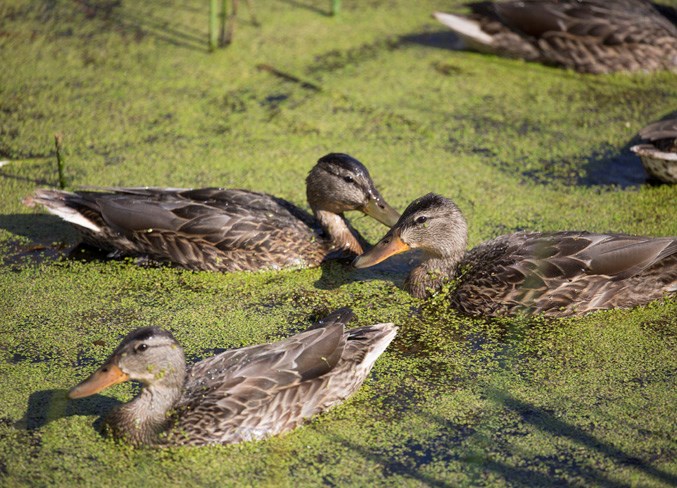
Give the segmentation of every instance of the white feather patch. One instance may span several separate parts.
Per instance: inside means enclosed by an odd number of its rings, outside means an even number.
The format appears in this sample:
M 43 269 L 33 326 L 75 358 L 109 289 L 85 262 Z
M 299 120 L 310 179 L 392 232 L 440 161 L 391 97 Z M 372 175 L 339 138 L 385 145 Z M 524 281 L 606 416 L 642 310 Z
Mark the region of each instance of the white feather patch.
M 478 43 L 490 46 L 493 44 L 493 37 L 482 31 L 478 23 L 475 22 L 463 17 L 440 12 L 435 12 L 433 15 L 437 20 L 459 34 L 463 38 L 474 41 Z
M 91 230 L 94 232 L 100 232 L 101 230 L 98 226 L 78 212 L 71 208 L 63 206 L 59 207 L 54 207 L 46 205 L 47 210 L 51 213 L 60 217 L 64 220 L 71 223 Z
M 381 338 L 372 350 L 368 352 L 360 366 L 367 369 L 371 369 L 371 368 L 378 358 L 385 350 L 396 335 L 398 328 L 392 323 L 385 323 L 383 324 L 378 324 L 375 326 L 381 326 L 384 328 L 390 328 L 388 334 Z

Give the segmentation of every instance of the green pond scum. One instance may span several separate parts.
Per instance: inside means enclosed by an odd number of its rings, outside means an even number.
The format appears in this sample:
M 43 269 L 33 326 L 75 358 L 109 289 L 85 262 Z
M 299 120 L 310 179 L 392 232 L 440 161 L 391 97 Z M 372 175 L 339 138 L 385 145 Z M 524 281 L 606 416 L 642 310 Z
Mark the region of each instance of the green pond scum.
M 677 74 L 589 76 L 530 63 L 449 49 L 454 36 L 430 17 L 433 11 L 463 9 L 460 1 L 343 1 L 339 15 L 331 16 L 331 1 L 252 0 L 259 26 L 253 24 L 243 6 L 232 46 L 208 52 L 208 2 L 181 0 L 146 1 L 4 0 L 0 5 L 0 161 L 0 225 L 0 485 L 5 486 L 195 486 L 674 486 L 677 482 L 677 301 L 666 299 L 632 310 L 613 310 L 565 321 L 527 317 L 493 320 L 464 318 L 445 305 L 444 294 L 429 301 L 416 300 L 401 289 L 408 260 L 369 270 L 352 270 L 347 262 L 333 262 L 316 269 L 224 274 L 143 265 L 133 259 L 107 260 L 75 248 L 79 238 L 67 223 L 21 202 L 37 188 L 60 185 L 54 138 L 58 133 L 66 187 L 111 186 L 235 187 L 269 192 L 306 208 L 304 178 L 317 159 L 328 152 L 345 152 L 365 163 L 382 195 L 400 212 L 415 198 L 431 191 L 453 198 L 469 220 L 469 245 L 515 230 L 582 230 L 662 236 L 677 235 L 677 187 L 647 184 L 641 165 L 628 148 L 639 129 L 677 108 Z M 351 305 L 360 325 L 393 321 L 401 330 L 356 396 L 291 433 L 264 441 L 206 448 L 136 449 L 100 436 L 100 419 L 113 405 L 132 399 L 139 385 L 124 383 L 90 398 L 69 402 L 64 394 L 101 364 L 129 330 L 152 324 L 171 330 L 191 362 L 222 350 L 275 340 L 302 331 L 328 311 Z M 352 223 L 373 243 L 385 232 L 381 224 L 354 213 Z

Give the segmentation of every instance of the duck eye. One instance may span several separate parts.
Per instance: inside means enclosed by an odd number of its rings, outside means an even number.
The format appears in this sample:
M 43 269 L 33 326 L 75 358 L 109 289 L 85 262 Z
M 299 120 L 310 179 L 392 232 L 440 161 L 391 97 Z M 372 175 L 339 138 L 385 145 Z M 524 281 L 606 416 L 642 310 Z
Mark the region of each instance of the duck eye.
M 144 343 L 143 343 L 138 346 L 137 345 L 136 351 L 138 352 L 142 352 L 148 349 L 148 345 Z
M 426 216 L 420 216 L 415 219 L 415 223 L 419 224 L 423 224 L 424 223 L 428 220 Z
M 354 182 L 354 178 L 352 176 L 348 175 L 343 177 L 344 181 L 348 183 L 352 183 Z

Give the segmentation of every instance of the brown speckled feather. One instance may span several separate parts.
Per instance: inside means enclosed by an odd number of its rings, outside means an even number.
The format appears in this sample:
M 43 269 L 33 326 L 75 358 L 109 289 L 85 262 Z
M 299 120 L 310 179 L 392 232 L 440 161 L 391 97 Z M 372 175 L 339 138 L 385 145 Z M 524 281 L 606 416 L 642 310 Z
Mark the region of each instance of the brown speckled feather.
M 474 48 L 512 57 L 517 57 L 573 69 L 586 73 L 606 73 L 620 71 L 634 71 L 677 70 L 677 28 L 650 3 L 644 0 L 521 0 L 523 1 L 483 2 L 469 5 L 474 13 L 464 18 L 479 27 L 483 34 L 477 34 L 462 21 L 463 17 L 446 14 L 436 14 L 439 20 L 456 31 Z
M 484 243 L 468 252 L 458 267 L 463 271 L 451 299 L 455 307 L 471 315 L 511 315 L 521 311 L 548 315 L 561 316 L 585 313 L 599 309 L 632 307 L 660 298 L 671 289 L 677 292 L 677 239 L 595 234 L 574 232 L 547 233 L 521 233 L 504 236 Z

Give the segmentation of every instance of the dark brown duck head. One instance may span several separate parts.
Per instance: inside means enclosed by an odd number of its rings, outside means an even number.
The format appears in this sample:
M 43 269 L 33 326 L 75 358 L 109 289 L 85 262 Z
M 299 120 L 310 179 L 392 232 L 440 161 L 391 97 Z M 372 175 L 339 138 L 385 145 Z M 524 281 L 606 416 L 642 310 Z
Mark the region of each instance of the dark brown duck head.
M 374 218 L 388 227 L 392 227 L 397 221 L 400 214 L 386 202 L 376 188 L 366 167 L 356 159 L 346 154 L 338 153 L 331 153 L 321 157 L 306 179 L 308 203 L 314 211 L 326 211 L 337 215 L 349 210 L 358 210 Z
M 129 333 L 104 364 L 82 382 L 70 390 L 68 396 L 72 399 L 83 398 L 100 392 L 113 385 L 130 380 L 140 381 L 144 387 L 135 399 L 115 409 L 105 420 L 115 437 L 122 437 L 135 444 L 152 443 L 157 436 L 165 427 L 167 420 L 167 413 L 180 397 L 186 373 L 186 365 L 183 351 L 170 332 L 157 327 L 142 327 Z
M 458 262 L 462 257 L 465 251 L 467 240 L 467 223 L 460 210 L 454 202 L 434 193 L 430 193 L 411 203 L 391 230 L 370 250 L 354 260 L 353 265 L 357 268 L 371 267 L 393 255 L 412 249 L 421 249 L 424 254 L 424 259 L 447 260 Z
M 387 203 L 376 188 L 366 167 L 356 159 L 346 154 L 338 153 L 331 153 L 321 157 L 306 179 L 308 202 L 322 226 L 327 230 L 340 247 L 361 254 L 362 248 L 353 235 L 343 219 L 342 214 L 347 211 L 355 210 L 360 211 L 374 218 L 385 225 L 390 227 L 396 223 L 400 214 Z

